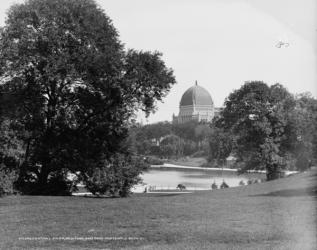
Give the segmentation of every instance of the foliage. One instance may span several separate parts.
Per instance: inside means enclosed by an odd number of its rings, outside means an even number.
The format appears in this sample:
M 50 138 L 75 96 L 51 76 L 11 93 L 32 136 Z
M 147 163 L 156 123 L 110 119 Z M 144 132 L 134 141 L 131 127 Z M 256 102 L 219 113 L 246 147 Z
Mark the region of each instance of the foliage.
M 214 182 L 211 186 L 212 190 L 218 189 L 218 185 Z
M 171 158 L 172 156 L 176 156 L 178 157 L 182 155 L 183 155 L 184 141 L 179 137 L 175 135 L 172 134 L 167 136 L 161 141 L 160 148 L 162 156 L 166 158 Z
M 76 188 L 77 181 L 70 179 L 68 173 L 69 173 L 67 169 L 60 169 L 62 170 L 52 172 L 48 175 L 47 182 L 44 186 L 40 186 L 36 181 L 36 176 L 31 172 L 27 175 L 19 176 L 18 180 L 15 183 L 18 188 L 22 190 L 23 194 L 32 195 L 47 195 L 64 196 L 71 195 L 72 192 L 77 191 L 77 186 Z
M 221 189 L 228 188 L 229 188 L 229 186 L 224 180 L 220 186 Z
M 242 179 L 239 183 L 239 186 L 244 186 L 245 184 L 243 180 Z
M 123 155 L 124 154 L 116 154 L 109 159 L 111 160 L 106 160 L 103 165 L 99 168 L 92 168 L 84 177 L 84 182 L 88 190 L 94 194 L 100 195 L 104 194 L 109 195 L 113 197 L 117 196 L 124 197 L 128 196 L 132 187 L 137 184 L 141 182 L 140 173 L 146 169 L 148 165 L 144 163 L 142 159 L 139 157 Z
M 197 139 L 195 131 L 196 127 L 200 124 L 197 122 L 198 121 L 192 120 L 185 123 L 179 123 L 173 124 L 173 133 L 181 138 L 185 139 L 183 140 L 188 140 L 196 142 L 198 141 L 198 137 Z
M 230 155 L 233 150 L 235 141 L 234 142 L 234 138 L 230 132 L 227 132 L 220 128 L 214 127 L 212 132 L 209 137 L 209 154 L 208 161 L 217 165 L 222 166 L 226 164 L 226 160 Z
M 21 134 L 15 133 L 14 129 L 18 126 L 8 119 L 1 119 L 1 116 L 0 118 L 0 164 L 2 164 L 7 168 L 11 169 L 12 170 L 17 170 L 20 158 L 23 157 L 25 149 L 24 149 L 22 140 L 21 139 Z
M 317 100 L 308 93 L 304 93 L 296 96 L 296 104 L 294 112 L 290 118 L 293 126 L 292 125 L 293 132 L 296 137 L 294 148 L 292 153 L 295 157 L 295 165 L 297 170 L 303 171 L 308 169 L 313 165 L 317 163 Z
M 199 123 L 196 121 L 190 121 L 183 124 L 172 124 L 168 122 L 161 122 L 137 127 L 131 132 L 136 134 L 136 142 L 138 154 L 149 155 L 154 155 L 159 157 L 174 158 L 185 156 L 190 156 L 196 154 L 200 156 L 206 156 L 209 150 L 208 139 L 212 129 L 210 128 L 209 124 Z
M 148 156 L 146 157 L 145 158 L 145 162 L 150 165 L 163 165 L 164 163 L 164 161 L 156 157 L 152 156 Z
M 181 191 L 186 189 L 186 186 L 182 184 L 178 184 L 176 188 L 180 190 Z
M 111 21 L 93 0 L 30 0 L 13 6 L 9 11 L 5 26 L 1 29 L 0 38 L 0 81 L 0 117 L 11 121 L 15 126 L 13 135 L 20 135 L 21 146 L 24 150 L 22 158 L 20 155 L 19 183 L 21 187 L 34 186 L 35 190 L 50 189 L 49 177 L 55 174 L 66 181 L 64 171 L 83 174 L 97 166 L 102 159 L 110 159 L 112 155 L 119 151 L 123 153 L 127 150 L 124 145 L 128 132 L 129 120 L 139 107 L 148 114 L 155 110 L 155 101 L 161 101 L 175 82 L 172 71 L 166 67 L 159 52 L 147 52 L 131 50 L 125 52 Z
M 16 191 L 15 190 L 14 184 L 18 177 L 16 170 L 11 170 L 5 167 L 4 164 L 1 164 L 0 167 L 0 196 L 11 194 L 12 194 Z
M 0 196 L 3 195 L 13 194 L 16 190 L 15 187 L 15 183 L 18 178 L 18 170 L 19 158 L 23 156 L 23 145 L 17 134 L 15 134 L 12 128 L 12 123 L 7 119 L 2 120 L 2 122 L 0 118 Z
M 280 84 L 275 84 L 270 87 L 266 84 L 262 82 L 247 82 L 239 89 L 230 94 L 225 103 L 225 107 L 221 114 L 222 116 L 217 122 L 217 127 L 223 127 L 225 132 L 232 133 L 236 141 L 236 146 L 234 152 L 238 159 L 238 162 L 243 162 L 243 170 L 254 169 L 267 169 L 267 179 L 269 180 L 278 178 L 281 172 L 287 165 L 288 153 L 292 148 L 294 144 L 294 137 L 292 127 L 289 116 L 293 112 L 295 105 L 295 101 L 292 95 Z

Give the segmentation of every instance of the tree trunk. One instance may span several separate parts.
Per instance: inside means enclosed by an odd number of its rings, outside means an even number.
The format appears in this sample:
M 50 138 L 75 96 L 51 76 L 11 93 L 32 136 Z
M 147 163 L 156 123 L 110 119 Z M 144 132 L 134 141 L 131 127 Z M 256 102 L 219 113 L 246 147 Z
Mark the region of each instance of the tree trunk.
M 266 168 L 267 172 L 266 176 L 267 174 L 267 179 L 268 181 L 277 179 L 281 178 L 281 172 L 279 168 L 276 164 L 272 165 L 268 165 Z
M 38 184 L 39 188 L 44 188 L 46 185 L 48 181 L 49 170 L 48 172 L 47 167 L 43 166 L 42 167 L 39 175 Z

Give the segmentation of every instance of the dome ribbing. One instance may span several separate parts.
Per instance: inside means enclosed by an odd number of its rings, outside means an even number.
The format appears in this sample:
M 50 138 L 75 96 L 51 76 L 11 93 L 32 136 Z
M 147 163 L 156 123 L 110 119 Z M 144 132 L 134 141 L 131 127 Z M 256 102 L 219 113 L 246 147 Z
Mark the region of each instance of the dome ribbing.
M 185 91 L 185 92 L 182 97 L 180 102 L 180 106 L 187 106 L 191 105 L 200 106 L 200 105 L 207 106 L 213 106 L 213 102 L 211 97 L 207 90 L 200 86 L 196 85 L 192 87 L 191 87 Z

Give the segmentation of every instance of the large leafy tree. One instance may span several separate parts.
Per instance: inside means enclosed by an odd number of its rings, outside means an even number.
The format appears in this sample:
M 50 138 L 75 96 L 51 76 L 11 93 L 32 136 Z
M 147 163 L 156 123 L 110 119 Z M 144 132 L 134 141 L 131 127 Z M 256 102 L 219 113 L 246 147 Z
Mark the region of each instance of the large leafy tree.
M 172 71 L 166 67 L 159 52 L 146 52 L 131 50 L 125 51 L 109 18 L 92 0 L 29 0 L 22 4 L 12 6 L 8 12 L 5 26 L 0 31 L 0 81 L 0 117 L 10 121 L 12 127 L 18 128 L 25 152 L 20 165 L 20 186 L 32 184 L 32 191 L 39 194 L 50 182 L 53 176 L 64 177 L 69 172 L 86 173 L 95 168 L 104 167 L 114 153 L 126 150 L 121 146 L 127 135 L 127 123 L 137 108 L 141 108 L 148 114 L 154 110 L 156 101 L 160 101 L 175 82 Z
M 290 118 L 293 113 L 295 106 L 295 101 L 293 96 L 280 84 L 275 84 L 270 87 L 266 84 L 262 82 L 248 82 L 239 89 L 230 94 L 225 103 L 225 107 L 221 114 L 221 118 L 217 122 L 217 126 L 224 129 L 225 132 L 233 134 L 236 146 L 233 152 L 237 158 L 243 170 L 256 169 L 266 169 L 268 180 L 274 179 L 278 177 L 282 169 L 286 167 L 292 150 L 297 139 L 294 132 L 295 128 Z

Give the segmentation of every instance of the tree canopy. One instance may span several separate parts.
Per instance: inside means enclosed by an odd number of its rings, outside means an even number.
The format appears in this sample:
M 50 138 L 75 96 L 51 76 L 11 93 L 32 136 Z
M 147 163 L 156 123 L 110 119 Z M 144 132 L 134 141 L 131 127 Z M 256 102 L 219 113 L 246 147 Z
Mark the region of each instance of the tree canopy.
M 19 131 L 19 138 L 23 143 L 25 153 L 21 159 L 20 170 L 20 185 L 31 184 L 38 187 L 34 189 L 37 193 L 50 182 L 50 177 L 55 173 L 65 175 L 68 171 L 84 173 L 93 168 L 103 167 L 113 154 L 123 151 L 122 143 L 126 139 L 129 121 L 136 110 L 140 108 L 148 114 L 154 111 L 156 102 L 161 101 L 175 82 L 172 70 L 166 67 L 159 52 L 147 52 L 130 49 L 126 51 L 110 19 L 93 0 L 29 0 L 22 4 L 16 4 L 9 9 L 5 25 L 0 32 L 0 115 L 2 119 L 9 121 L 11 127 Z
M 303 113 L 303 109 L 308 108 L 307 103 L 316 103 L 313 98 L 301 98 L 297 99 L 291 94 L 280 84 L 276 84 L 271 86 L 259 81 L 246 83 L 239 89 L 230 94 L 225 103 L 225 107 L 216 123 L 217 127 L 223 129 L 223 132 L 231 134 L 235 145 L 232 149 L 231 153 L 236 156 L 240 167 L 245 171 L 251 169 L 265 169 L 269 180 L 277 178 L 283 169 L 291 167 L 291 163 L 295 158 L 299 156 L 298 151 L 299 147 L 308 148 L 312 151 L 313 145 L 312 140 L 304 139 L 304 134 L 307 135 L 307 129 L 312 132 L 312 127 L 316 127 L 314 123 L 315 116 L 311 117 L 314 112 L 316 112 L 314 104 L 309 108 L 310 112 Z M 308 160 L 313 158 L 312 154 L 305 158 Z
M 209 147 L 208 146 L 208 138 L 210 135 L 212 130 L 209 123 L 201 122 L 194 120 L 179 124 L 178 123 L 162 122 L 135 127 L 129 132 L 135 136 L 136 151 L 140 154 L 145 155 L 149 155 L 167 158 L 176 158 L 198 154 L 200 156 L 208 154 Z

